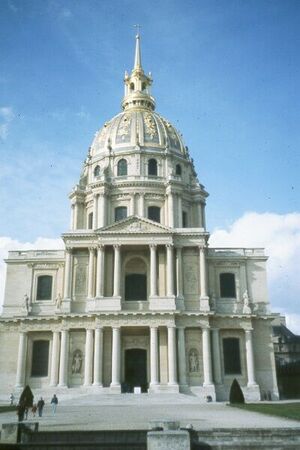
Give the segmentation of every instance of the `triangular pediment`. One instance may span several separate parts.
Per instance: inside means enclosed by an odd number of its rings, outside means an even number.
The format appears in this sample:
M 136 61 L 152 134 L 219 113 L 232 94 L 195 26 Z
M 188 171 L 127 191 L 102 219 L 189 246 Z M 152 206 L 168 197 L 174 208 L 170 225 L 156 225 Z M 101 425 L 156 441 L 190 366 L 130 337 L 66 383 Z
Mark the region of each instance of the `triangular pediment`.
M 169 228 L 153 221 L 148 219 L 143 218 L 136 216 L 131 216 L 127 218 L 117 222 L 113 224 L 96 231 L 102 234 L 116 234 L 120 233 L 123 234 L 127 233 L 134 234 L 163 234 L 168 234 L 173 231 Z

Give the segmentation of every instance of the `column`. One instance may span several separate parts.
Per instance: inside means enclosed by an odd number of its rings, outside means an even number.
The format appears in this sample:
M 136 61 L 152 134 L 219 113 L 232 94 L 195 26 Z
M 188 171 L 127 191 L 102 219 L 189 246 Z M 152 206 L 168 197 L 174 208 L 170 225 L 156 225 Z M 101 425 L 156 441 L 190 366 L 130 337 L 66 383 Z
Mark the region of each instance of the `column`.
M 71 210 L 70 225 L 70 230 L 72 230 L 73 232 L 74 228 L 74 204 L 71 204 Z
M 176 291 L 177 297 L 183 297 L 183 283 L 182 264 L 182 248 L 180 247 L 176 247 Z
M 115 326 L 112 330 L 112 376 L 111 387 L 116 386 L 120 386 L 120 360 L 121 350 L 121 337 L 120 328 Z
M 213 364 L 214 382 L 217 384 L 222 384 L 221 360 L 220 351 L 219 330 L 219 329 L 215 328 L 213 329 L 212 330 L 212 348 Z
M 85 354 L 85 362 L 84 381 L 84 385 L 89 387 L 92 383 L 93 355 L 93 329 L 86 329 L 86 333 Z
M 140 193 L 140 197 L 139 214 L 142 217 L 146 216 L 145 215 L 145 207 L 144 202 L 145 204 L 144 197 L 144 193 Z
M 59 378 L 59 386 L 62 387 L 66 387 L 67 385 L 68 371 L 68 358 L 69 338 L 69 334 L 68 330 L 62 330 L 61 333 L 61 342 L 60 357 Z
M 168 244 L 166 245 L 167 253 L 167 296 L 173 296 L 174 294 L 174 274 L 173 255 L 173 246 L 172 244 Z
M 93 197 L 93 230 L 97 229 L 98 223 L 98 194 L 94 194 Z
M 26 362 L 27 346 L 27 340 L 28 340 L 26 332 L 20 332 L 19 337 L 18 359 L 17 361 L 16 382 L 16 383 L 15 387 L 20 388 L 24 387 L 25 383 Z
M 88 298 L 93 298 L 94 296 L 94 270 L 95 252 L 95 248 L 91 247 L 89 249 L 89 259 L 88 278 Z
M 205 210 L 205 203 L 202 203 L 201 206 L 201 212 L 202 226 L 205 230 L 206 227 L 206 223 Z
M 157 296 L 157 256 L 156 252 L 157 246 L 156 244 L 150 244 L 150 296 Z
M 181 229 L 183 225 L 182 222 L 182 199 L 180 195 L 178 195 L 178 204 L 177 202 L 178 210 L 177 221 L 179 229 L 180 227 Z
M 158 377 L 158 328 L 156 327 L 150 327 L 150 386 L 157 385 L 159 384 Z
M 174 199 L 173 194 L 174 193 L 170 192 L 168 194 L 168 213 L 169 219 L 168 221 L 169 227 L 173 228 L 174 226 Z
M 211 385 L 213 384 L 212 379 L 212 366 L 211 361 L 210 340 L 210 329 L 208 328 L 203 328 L 202 331 L 202 337 L 203 359 L 203 369 L 204 379 L 203 386 Z
M 78 226 L 78 205 L 77 201 L 74 205 L 74 213 L 73 220 L 74 218 L 73 226 L 73 230 L 77 230 Z
M 248 386 L 255 385 L 256 385 L 255 376 L 254 362 L 253 347 L 252 334 L 252 330 L 245 330 L 245 336 L 246 354 L 247 372 L 248 382 Z
M 134 215 L 135 213 L 135 193 L 132 193 L 130 196 L 130 208 L 129 215 Z
M 104 198 L 104 194 L 99 194 L 98 201 L 98 209 L 97 214 L 98 212 L 98 228 L 101 228 L 105 226 L 105 209 L 104 204 L 105 200 Z
M 58 331 L 53 331 L 52 347 L 51 362 L 51 363 L 50 386 L 57 386 L 58 382 L 58 376 L 59 360 L 59 356 L 60 336 L 60 332 Z
M 202 203 L 198 202 L 196 204 L 196 227 L 201 227 L 203 226 L 202 221 L 202 209 L 201 204 Z
M 93 385 L 98 386 L 103 386 L 103 332 L 103 327 L 99 327 L 95 329 L 94 355 L 94 380 Z
M 96 297 L 103 297 L 104 295 L 104 284 L 105 264 L 105 248 L 103 245 L 99 245 L 97 251 L 97 264 L 96 285 Z
M 113 246 L 114 248 L 114 283 L 113 296 L 115 297 L 119 297 L 120 295 L 120 288 L 121 268 L 121 263 L 120 246 L 121 245 L 117 244 Z
M 169 379 L 168 384 L 171 385 L 177 384 L 177 372 L 176 351 L 176 330 L 175 326 L 173 327 L 168 327 L 168 371 Z
M 183 327 L 179 327 L 178 330 L 178 354 L 179 374 L 179 381 L 180 385 L 187 385 L 186 366 L 186 359 L 185 338 L 185 328 Z
M 64 280 L 64 298 L 70 298 L 71 296 L 71 288 L 70 290 L 71 285 L 72 265 L 72 249 L 66 247 L 65 252 L 65 261 Z
M 205 248 L 201 246 L 199 248 L 199 254 L 200 274 L 200 297 L 203 298 L 207 297 L 207 272 L 206 265 Z

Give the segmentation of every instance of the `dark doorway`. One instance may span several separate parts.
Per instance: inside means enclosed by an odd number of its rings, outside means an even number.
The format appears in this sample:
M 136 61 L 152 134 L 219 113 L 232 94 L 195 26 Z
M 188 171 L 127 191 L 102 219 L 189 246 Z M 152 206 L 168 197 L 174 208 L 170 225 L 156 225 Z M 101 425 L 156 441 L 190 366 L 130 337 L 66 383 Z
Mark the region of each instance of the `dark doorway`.
M 147 386 L 148 388 L 147 379 L 147 351 L 143 349 L 130 349 L 125 351 L 125 378 L 123 386 L 123 392 L 133 392 L 134 387 L 141 387 L 142 392 L 147 392 Z
M 126 301 L 130 301 L 147 300 L 147 279 L 146 275 L 142 274 L 128 274 L 125 278 L 125 299 Z

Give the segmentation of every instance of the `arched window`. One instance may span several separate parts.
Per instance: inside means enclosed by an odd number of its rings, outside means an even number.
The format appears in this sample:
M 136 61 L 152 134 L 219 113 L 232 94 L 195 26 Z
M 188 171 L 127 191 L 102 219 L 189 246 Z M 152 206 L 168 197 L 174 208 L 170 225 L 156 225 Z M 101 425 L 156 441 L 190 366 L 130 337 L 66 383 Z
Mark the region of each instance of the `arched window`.
M 124 159 L 120 159 L 117 166 L 117 175 L 120 176 L 126 176 L 127 174 L 127 161 Z
M 240 351 L 239 338 L 223 338 L 223 349 L 224 367 L 224 371 L 226 375 L 241 374 L 241 368 Z
M 92 229 L 93 227 L 93 214 L 92 212 L 88 214 L 88 229 Z
M 37 291 L 36 300 L 51 300 L 52 296 L 52 276 L 47 275 L 43 275 L 38 277 L 37 284 Z
M 221 273 L 220 276 L 220 294 L 221 298 L 236 298 L 236 296 L 235 275 L 232 273 Z
M 153 176 L 157 176 L 157 161 L 154 159 L 150 159 L 148 162 L 148 175 Z
M 148 217 L 149 219 L 154 221 L 160 223 L 160 208 L 155 206 L 152 206 L 148 207 Z
M 98 164 L 94 169 L 94 176 L 97 177 L 100 175 L 100 167 Z
M 36 377 L 44 377 L 48 376 L 48 371 L 49 349 L 49 340 L 38 340 L 33 342 L 32 355 L 31 376 Z
M 116 207 L 115 210 L 115 222 L 119 221 L 126 218 L 127 216 L 127 207 L 120 206 L 122 207 Z
M 180 164 L 177 164 L 176 167 L 176 174 L 177 176 L 181 176 L 182 172 L 182 169 Z
M 188 227 L 187 213 L 188 212 L 184 211 L 182 213 L 182 227 L 184 228 Z
M 125 301 L 147 301 L 147 268 L 145 263 L 143 259 L 135 257 L 127 261 L 125 268 Z
M 135 87 L 133 82 L 131 82 L 130 85 L 130 90 L 133 91 Z

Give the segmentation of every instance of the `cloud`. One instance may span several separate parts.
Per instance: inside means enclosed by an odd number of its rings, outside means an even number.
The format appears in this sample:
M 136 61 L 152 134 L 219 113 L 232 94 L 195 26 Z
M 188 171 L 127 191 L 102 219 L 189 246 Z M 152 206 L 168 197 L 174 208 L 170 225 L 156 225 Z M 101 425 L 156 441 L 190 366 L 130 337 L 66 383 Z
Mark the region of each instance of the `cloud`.
M 14 113 L 12 107 L 4 106 L 0 108 L 0 140 L 4 141 L 7 138 L 9 127 L 10 122 L 15 118 Z
M 267 267 L 268 273 L 269 294 L 272 310 L 284 313 L 287 319 L 287 324 L 293 332 L 300 334 L 300 307 L 299 309 L 300 292 L 300 213 L 292 213 L 283 215 L 272 213 L 263 213 L 247 212 L 226 229 L 217 229 L 213 231 L 210 240 L 210 247 L 264 247 L 269 258 Z
M 14 240 L 9 237 L 0 237 L 0 309 L 3 302 L 6 272 L 6 265 L 3 259 L 7 258 L 9 250 L 26 250 L 37 249 L 41 250 L 48 249 L 64 249 L 63 241 L 60 239 L 50 239 L 41 237 L 37 238 L 35 242 L 29 243 L 31 242 L 24 243 Z

